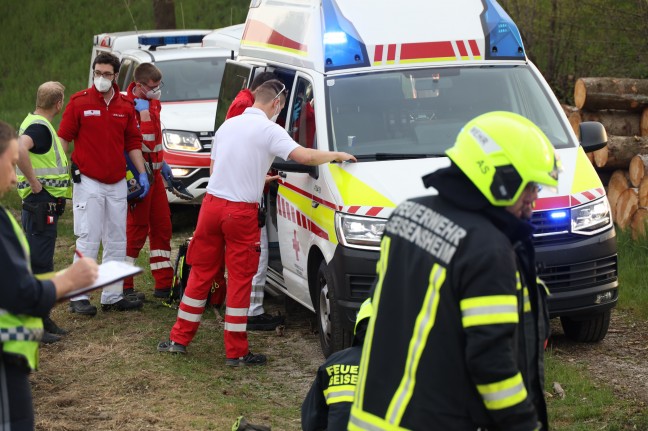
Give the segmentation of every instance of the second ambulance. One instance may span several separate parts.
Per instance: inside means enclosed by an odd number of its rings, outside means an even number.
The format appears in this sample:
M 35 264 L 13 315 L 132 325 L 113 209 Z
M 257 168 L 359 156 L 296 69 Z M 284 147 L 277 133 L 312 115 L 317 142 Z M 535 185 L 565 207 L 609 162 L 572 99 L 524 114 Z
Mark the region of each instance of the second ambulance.
M 288 132 L 303 146 L 350 152 L 359 162 L 308 167 L 279 161 L 274 165 L 283 175 L 278 191 L 269 196 L 268 232 L 270 240 L 269 284 L 318 314 L 321 346 L 325 356 L 350 344 L 357 310 L 373 285 L 381 238 L 388 215 L 405 199 L 431 192 L 422 185 L 421 176 L 450 163 L 443 152 L 451 146 L 462 126 L 479 114 L 497 110 L 514 112 L 529 118 L 545 132 L 558 152 L 564 166 L 557 192 L 541 190 L 532 220 L 539 272 L 550 291 L 550 315 L 560 317 L 566 335 L 580 341 L 599 341 L 605 336 L 618 293 L 616 238 L 605 191 L 586 154 L 607 144 L 605 131 L 600 123 L 583 123 L 578 140 L 548 84 L 526 55 L 518 28 L 495 0 L 409 0 L 396 4 L 390 0 L 252 0 L 236 61 L 227 61 L 220 93 L 215 127 L 222 123 L 229 101 L 261 71 L 273 71 L 290 91 L 284 111 L 280 115 Z

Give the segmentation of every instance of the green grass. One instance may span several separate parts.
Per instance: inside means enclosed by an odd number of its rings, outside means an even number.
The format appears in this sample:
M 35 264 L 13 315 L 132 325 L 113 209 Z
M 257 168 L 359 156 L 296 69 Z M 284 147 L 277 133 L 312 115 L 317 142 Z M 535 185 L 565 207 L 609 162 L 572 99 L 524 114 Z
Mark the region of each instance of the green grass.
M 648 320 L 648 239 L 634 241 L 630 236 L 629 232 L 622 232 L 617 230 L 618 238 L 617 236 L 619 263 L 619 307 L 630 312 L 637 317 L 644 320 Z

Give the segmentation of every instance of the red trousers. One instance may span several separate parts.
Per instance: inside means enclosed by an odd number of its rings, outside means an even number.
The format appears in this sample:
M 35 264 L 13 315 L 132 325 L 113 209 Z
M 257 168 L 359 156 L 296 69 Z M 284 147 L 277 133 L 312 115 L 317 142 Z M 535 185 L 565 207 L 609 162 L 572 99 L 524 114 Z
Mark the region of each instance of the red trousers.
M 149 260 L 152 275 L 155 280 L 155 289 L 168 289 L 172 287 L 173 271 L 170 259 L 171 255 L 170 243 L 172 230 L 169 205 L 161 174 L 157 170 L 153 177 L 150 190 L 146 197 L 128 209 L 127 222 L 127 244 L 126 251 L 127 259 L 132 262 L 137 258 L 148 236 L 150 249 L 150 256 Z M 124 289 L 133 288 L 133 277 L 124 280 Z
M 260 233 L 257 216 L 258 203 L 231 202 L 206 193 L 203 200 L 196 228 L 187 253 L 187 259 L 192 266 L 186 289 L 179 307 L 177 320 L 170 333 L 170 340 L 185 346 L 189 344 L 197 332 L 200 322 L 213 281 L 223 273 L 223 255 L 228 274 L 224 337 L 226 358 L 236 358 L 245 356 L 249 351 L 246 328 L 247 324 L 247 313 L 250 303 L 251 281 L 257 270 L 260 253 Z

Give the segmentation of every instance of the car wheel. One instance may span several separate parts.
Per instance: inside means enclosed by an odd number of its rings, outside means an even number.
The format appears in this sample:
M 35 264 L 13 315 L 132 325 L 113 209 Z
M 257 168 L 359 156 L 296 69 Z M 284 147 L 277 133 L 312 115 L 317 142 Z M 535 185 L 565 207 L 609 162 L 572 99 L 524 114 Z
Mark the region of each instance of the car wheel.
M 316 309 L 320 342 L 322 351 L 325 357 L 329 356 L 333 353 L 344 348 L 344 332 L 342 324 L 341 315 L 335 294 L 334 280 L 326 262 L 322 261 L 319 267 L 317 276 L 318 290 Z
M 576 318 L 572 317 L 564 316 L 560 318 L 563 329 L 566 336 L 571 339 L 578 342 L 598 342 L 604 339 L 608 331 L 611 314 L 611 309 L 605 312 L 583 317 Z

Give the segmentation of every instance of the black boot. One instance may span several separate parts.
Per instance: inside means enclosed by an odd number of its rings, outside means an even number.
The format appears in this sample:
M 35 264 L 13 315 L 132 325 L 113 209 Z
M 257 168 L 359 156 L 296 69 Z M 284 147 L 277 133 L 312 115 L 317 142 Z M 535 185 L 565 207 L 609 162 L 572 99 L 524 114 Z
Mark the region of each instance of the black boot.
M 41 341 L 44 344 L 51 344 L 59 341 L 62 338 L 58 335 L 56 335 L 48 332 L 44 332 Z
M 45 317 L 47 318 L 43 318 L 43 322 L 44 330 L 48 333 L 58 335 L 65 335 L 69 332 L 61 328 L 52 320 L 50 316 Z

